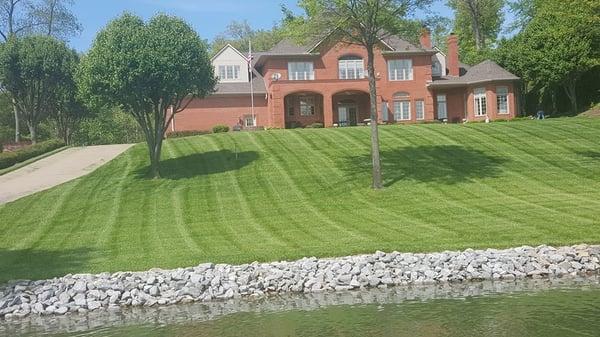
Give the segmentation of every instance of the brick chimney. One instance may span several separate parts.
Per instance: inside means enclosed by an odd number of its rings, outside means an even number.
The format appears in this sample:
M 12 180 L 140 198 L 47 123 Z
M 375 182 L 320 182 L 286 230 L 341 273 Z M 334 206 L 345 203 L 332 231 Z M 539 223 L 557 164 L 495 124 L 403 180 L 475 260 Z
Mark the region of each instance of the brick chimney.
M 457 36 L 452 32 L 447 39 L 447 60 L 448 76 L 460 76 L 459 64 L 458 47 L 458 40 Z
M 428 28 L 424 27 L 423 26 L 421 30 L 420 41 L 421 47 L 425 49 L 432 49 L 432 45 L 431 41 L 430 32 Z

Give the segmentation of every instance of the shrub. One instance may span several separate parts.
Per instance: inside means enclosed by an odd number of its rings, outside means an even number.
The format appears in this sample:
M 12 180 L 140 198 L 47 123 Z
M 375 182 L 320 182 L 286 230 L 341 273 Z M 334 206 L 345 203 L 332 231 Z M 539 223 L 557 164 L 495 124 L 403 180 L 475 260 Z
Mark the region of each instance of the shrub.
M 310 124 L 305 127 L 307 128 L 324 128 L 324 124 L 319 122 L 315 122 L 315 123 Z
M 60 140 L 49 140 L 12 152 L 0 153 L 0 169 L 3 169 L 12 166 L 16 164 L 52 151 L 61 147 L 65 146 L 64 142 Z
M 175 132 L 171 132 L 167 134 L 167 138 L 179 138 L 195 136 L 204 135 L 210 133 L 206 131 L 177 131 Z
M 73 135 L 73 143 L 80 145 L 100 145 L 113 144 L 136 143 L 143 141 L 144 139 L 140 129 L 136 121 L 131 115 L 117 109 L 112 110 L 99 111 L 95 116 L 83 119 L 79 124 Z
M 213 127 L 212 130 L 213 133 L 225 133 L 229 132 L 230 129 L 229 126 L 223 125 L 217 125 Z
M 6 142 L 10 141 L 12 137 L 12 130 L 7 127 L 0 125 L 0 154 L 3 150 L 3 144 Z

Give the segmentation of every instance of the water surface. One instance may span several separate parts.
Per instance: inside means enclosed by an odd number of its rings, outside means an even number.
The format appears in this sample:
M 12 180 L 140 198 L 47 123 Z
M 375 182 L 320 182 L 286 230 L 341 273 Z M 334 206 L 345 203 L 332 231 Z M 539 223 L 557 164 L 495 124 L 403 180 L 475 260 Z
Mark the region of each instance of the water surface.
M 210 336 L 233 337 L 258 337 L 283 336 L 287 337 L 316 336 L 434 336 L 438 337 L 471 336 L 529 336 L 533 337 L 570 336 L 600 336 L 600 278 L 582 280 L 558 281 L 523 281 L 512 283 L 476 283 L 422 287 L 380 289 L 356 292 L 277 296 L 256 300 L 237 300 L 218 303 L 185 305 L 156 309 L 139 309 L 120 312 L 103 312 L 54 318 L 34 317 L 18 322 L 1 322 L 0 335 L 20 337 L 46 336 L 61 337 L 171 337 L 206 337 Z

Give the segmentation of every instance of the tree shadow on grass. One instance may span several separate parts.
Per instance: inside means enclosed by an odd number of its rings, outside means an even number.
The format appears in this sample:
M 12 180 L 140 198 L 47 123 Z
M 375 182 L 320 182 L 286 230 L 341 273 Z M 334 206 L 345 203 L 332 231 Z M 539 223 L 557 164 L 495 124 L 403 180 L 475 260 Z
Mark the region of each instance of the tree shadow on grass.
M 91 258 L 92 250 L 81 247 L 80 249 L 64 250 L 40 250 L 36 249 L 14 250 L 0 249 L 0 287 L 7 282 L 11 280 L 22 280 L 20 279 L 35 280 L 46 279 L 54 277 L 60 277 L 72 273 L 80 273 L 85 271 Z
M 577 152 L 577 154 L 583 157 L 585 157 L 589 159 L 600 161 L 600 152 L 596 151 L 579 151 L 581 152 Z
M 161 178 L 175 180 L 192 178 L 198 176 L 214 174 L 237 170 L 246 166 L 259 158 L 259 153 L 252 151 L 240 152 L 236 153 L 229 150 L 222 150 L 218 151 L 197 153 L 181 157 L 162 160 L 160 166 Z M 147 166 L 135 172 L 139 178 L 147 178 L 151 168 Z
M 410 180 L 420 182 L 435 182 L 449 185 L 468 181 L 475 178 L 497 177 L 502 171 L 502 165 L 509 160 L 503 157 L 494 156 L 478 150 L 455 145 L 429 145 L 422 146 L 405 147 L 381 152 L 382 170 L 385 186 L 388 187 L 402 180 Z M 371 175 L 371 154 L 348 158 L 346 169 L 350 175 Z

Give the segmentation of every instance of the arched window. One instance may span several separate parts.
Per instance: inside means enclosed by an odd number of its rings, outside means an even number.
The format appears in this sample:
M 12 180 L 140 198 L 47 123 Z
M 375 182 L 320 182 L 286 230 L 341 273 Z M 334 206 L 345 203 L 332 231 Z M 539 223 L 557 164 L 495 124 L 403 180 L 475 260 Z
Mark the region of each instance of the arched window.
M 363 59 L 357 56 L 345 56 L 340 58 L 338 62 L 339 68 L 339 79 L 360 79 L 364 78 L 364 63 Z

